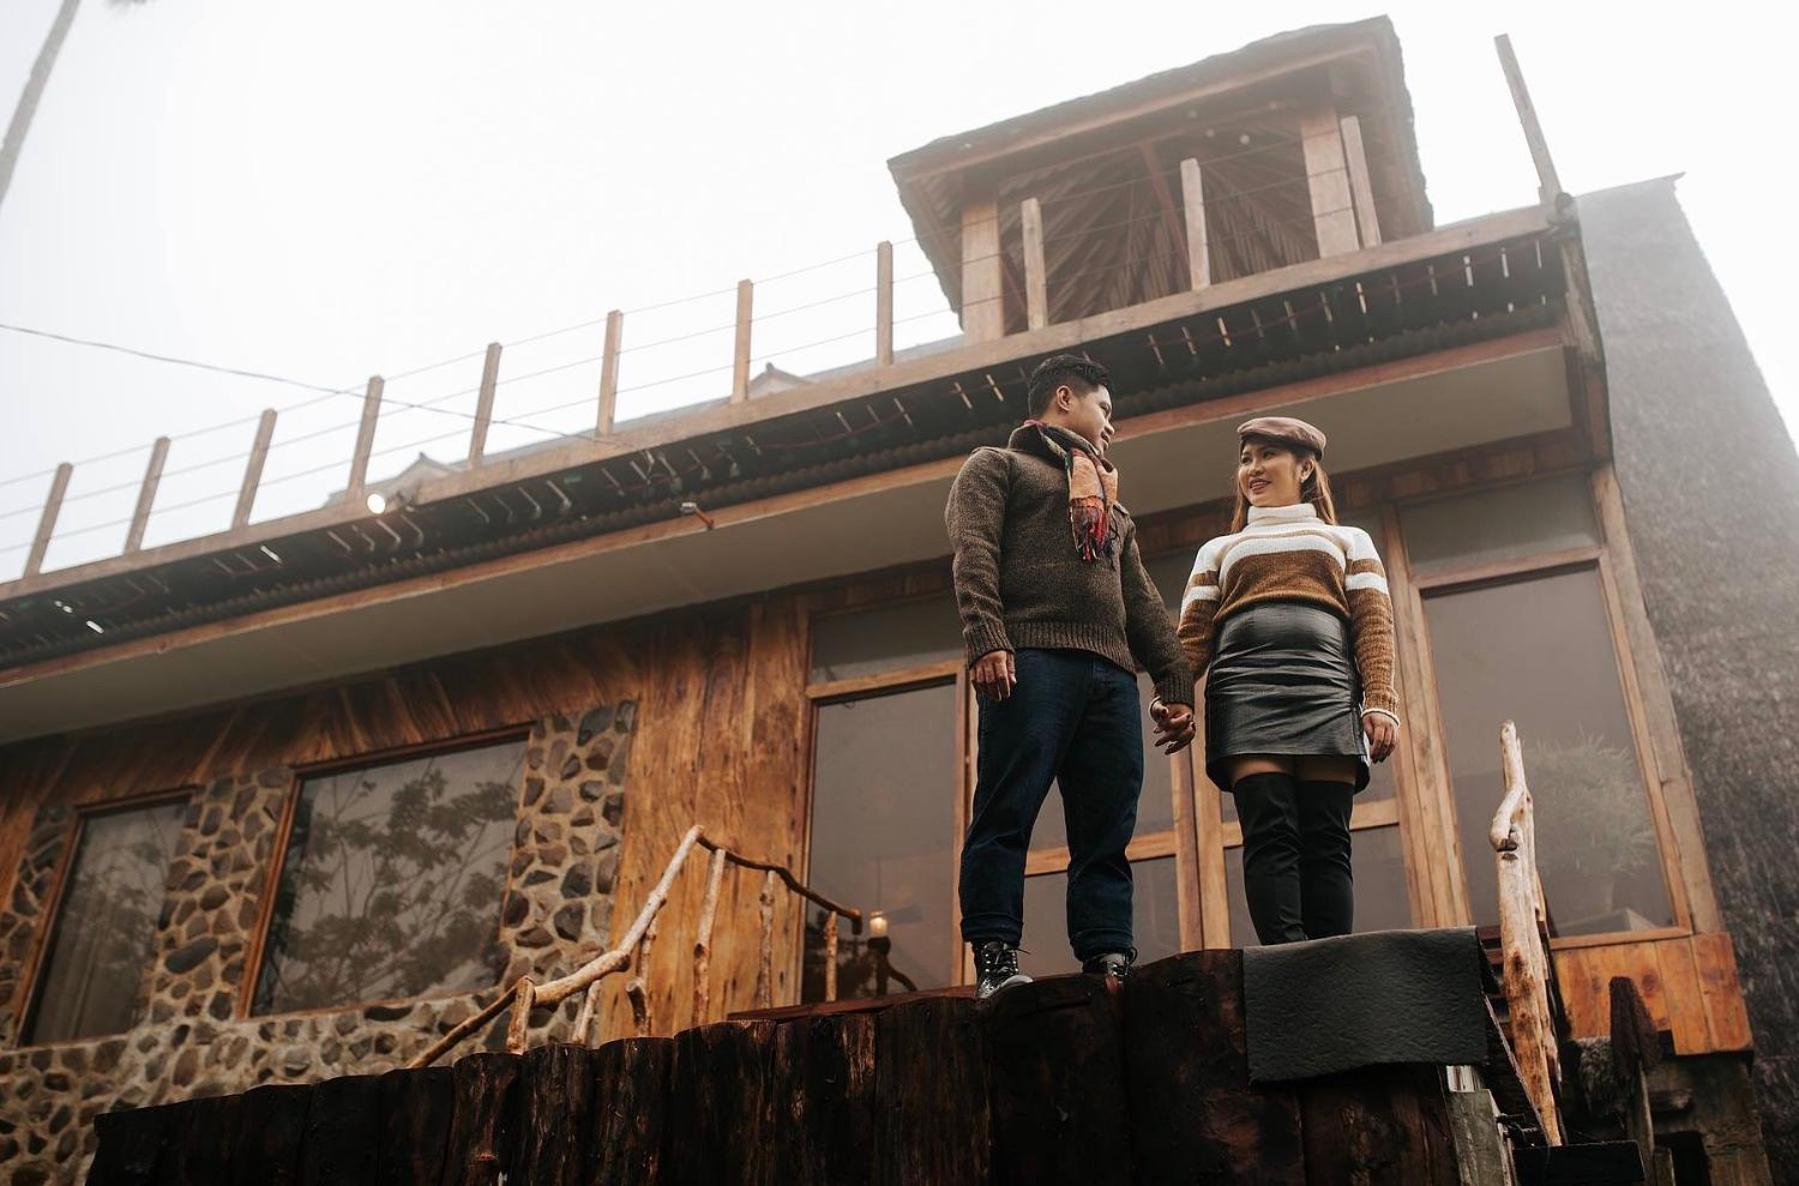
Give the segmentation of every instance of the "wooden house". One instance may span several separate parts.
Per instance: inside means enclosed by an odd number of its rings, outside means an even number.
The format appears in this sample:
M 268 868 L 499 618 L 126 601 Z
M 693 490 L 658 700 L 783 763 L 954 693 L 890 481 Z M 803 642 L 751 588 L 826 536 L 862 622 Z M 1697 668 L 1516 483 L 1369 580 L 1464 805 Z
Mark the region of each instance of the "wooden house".
M 743 289 L 729 399 L 640 421 L 614 421 L 622 317 L 609 326 L 592 433 L 553 446 L 487 456 L 482 447 L 500 353 L 492 348 L 470 458 L 421 465 L 372 512 L 365 467 L 383 386 L 372 381 L 348 489 L 319 510 L 251 523 L 258 454 L 231 530 L 51 572 L 38 570 L 61 495 L 53 493 L 27 575 L 0 588 L 0 1159 L 21 1183 L 70 1175 L 92 1149 L 91 1117 L 112 1108 L 390 1068 L 486 1010 L 520 977 L 551 980 L 619 942 L 690 828 L 859 911 L 859 933 L 750 869 L 688 862 L 638 966 L 594 997 L 593 1033 L 668 1032 L 756 1006 L 968 984 L 956 916 L 957 847 L 972 788 L 973 710 L 950 592 L 943 503 L 962 458 L 1021 419 L 1025 373 L 1048 353 L 1084 350 L 1112 368 L 1120 464 L 1149 569 L 1172 606 L 1198 545 L 1226 524 L 1236 423 L 1263 411 L 1303 415 L 1328 431 L 1340 508 L 1382 546 L 1394 593 L 1405 732 L 1353 814 L 1359 930 L 1493 924 L 1499 907 L 1490 825 L 1503 795 L 1499 725 L 1517 721 L 1538 811 L 1537 857 L 1570 1035 L 1607 1035 L 1611 978 L 1630 977 L 1673 1052 L 1655 1071 L 1656 1137 L 1688 1181 L 1768 1181 L 1764 1147 L 1799 1153 L 1791 930 L 1761 920 L 1792 893 L 1789 869 L 1735 867 L 1795 827 L 1790 801 L 1740 819 L 1774 749 L 1727 773 L 1691 756 L 1721 734 L 1752 744 L 1792 725 L 1794 698 L 1757 716 L 1753 687 L 1704 680 L 1748 642 L 1710 641 L 1689 546 L 1668 524 L 1704 492 L 1674 477 L 1699 435 L 1779 429 L 1734 325 L 1666 187 L 1612 193 L 1577 205 L 1561 189 L 1523 97 L 1543 201 L 1440 227 L 1426 197 L 1396 36 L 1385 19 L 1308 29 L 926 145 L 889 162 L 918 241 L 963 329 L 956 340 L 895 353 L 890 247 L 872 252 L 873 357 L 825 374 L 751 373 L 755 320 Z M 1235 812 L 1191 757 L 1151 754 L 1132 855 L 1141 959 L 1250 943 Z M 1059 909 L 1067 854 L 1055 805 L 1040 819 L 1026 881 L 1027 971 L 1071 971 Z M 1792 609 L 1795 548 L 1731 604 L 1747 616 Z M 1723 352 L 1725 391 L 1680 388 L 1668 368 L 1697 351 Z M 1793 536 L 1791 445 L 1768 446 L 1781 532 Z M 531 1031 L 563 1037 L 588 1021 L 575 998 L 529 1014 Z M 698 987 L 689 943 L 705 916 L 711 980 Z

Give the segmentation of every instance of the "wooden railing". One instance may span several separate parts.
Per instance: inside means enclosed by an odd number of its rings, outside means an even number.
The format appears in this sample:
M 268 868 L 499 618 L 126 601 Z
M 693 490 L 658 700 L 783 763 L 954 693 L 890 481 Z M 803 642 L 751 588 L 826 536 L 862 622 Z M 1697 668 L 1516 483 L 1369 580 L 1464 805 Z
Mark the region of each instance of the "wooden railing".
M 1501 729 L 1502 766 L 1506 793 L 1490 827 L 1489 839 L 1496 854 L 1503 985 L 1509 1011 L 1514 1051 L 1523 1085 L 1538 1113 L 1548 1144 L 1560 1145 L 1563 1141 L 1555 1096 L 1561 1077 L 1558 1046 L 1549 993 L 1550 959 L 1546 943 L 1547 911 L 1536 860 L 1533 799 L 1525 777 L 1516 725 L 1508 720 Z
M 644 976 L 657 934 L 657 923 L 675 879 L 696 846 L 712 853 L 693 946 L 694 975 L 692 1024 L 705 1022 L 710 1006 L 709 968 L 713 925 L 726 864 L 764 873 L 759 900 L 761 927 L 759 958 L 754 994 L 756 1008 L 773 1006 L 774 962 L 774 919 L 777 884 L 784 883 L 792 893 L 824 909 L 824 999 L 836 1000 L 839 918 L 848 919 L 854 933 L 861 933 L 862 911 L 839 904 L 798 881 L 787 867 L 743 856 L 708 838 L 699 824 L 689 828 L 634 921 L 616 946 L 562 977 L 536 985 L 529 976 L 521 977 L 485 1008 L 459 1024 L 407 1065 L 412 1068 L 427 1067 L 466 1038 L 482 1030 L 510 1006 L 506 1048 L 514 1054 L 525 1051 L 531 1010 L 557 1006 L 578 992 L 585 995 L 573 1029 L 573 1041 L 590 1045 L 599 1003 L 601 980 L 620 972 L 636 972 L 624 987 L 638 1036 L 650 1034 L 652 1019 Z

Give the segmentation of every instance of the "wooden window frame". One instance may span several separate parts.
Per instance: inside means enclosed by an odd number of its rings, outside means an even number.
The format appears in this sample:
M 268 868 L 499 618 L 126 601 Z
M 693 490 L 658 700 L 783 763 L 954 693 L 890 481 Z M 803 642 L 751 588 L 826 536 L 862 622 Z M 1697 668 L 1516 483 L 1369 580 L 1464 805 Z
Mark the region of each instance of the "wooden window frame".
M 232 1014 L 235 1020 L 262 1020 L 316 1016 L 380 1006 L 463 996 L 483 988 L 451 990 L 412 997 L 399 997 L 316 1006 L 304 1009 L 255 1013 L 253 1007 L 261 976 L 281 878 L 284 871 L 302 785 L 308 779 L 349 770 L 385 766 L 422 757 L 467 751 L 513 740 L 529 741 L 536 724 L 524 722 L 448 739 L 422 742 L 365 753 L 336 757 L 291 768 L 280 819 L 275 830 L 268 868 L 261 887 L 255 926 L 246 944 L 244 969 Z M 509 858 L 500 900 L 502 909 L 512 886 L 512 863 Z M 514 798 L 515 828 L 521 800 Z M 503 924 L 495 917 L 496 935 Z
M 96 1040 L 117 1035 L 92 1035 L 43 1043 L 31 1042 L 29 1035 L 35 1021 L 45 974 L 69 884 L 74 874 L 76 861 L 89 821 L 98 817 L 124 813 L 173 802 L 189 802 L 198 787 L 187 785 L 182 787 L 145 792 L 110 800 L 97 800 L 76 804 L 64 833 L 64 846 L 43 911 L 43 923 L 39 926 L 27 958 L 27 967 L 12 1045 L 17 1050 Z
M 1412 718 L 1431 722 L 1424 753 L 1410 755 L 1436 785 L 1419 796 L 1420 805 L 1433 813 L 1439 836 L 1448 835 L 1437 851 L 1451 854 L 1441 871 L 1455 882 L 1452 913 L 1440 910 L 1427 925 L 1473 925 L 1467 889 L 1475 863 L 1461 851 L 1455 796 L 1442 735 L 1438 682 L 1423 605 L 1428 598 L 1582 571 L 1595 573 L 1608 629 L 1608 640 L 1637 768 L 1656 838 L 1661 873 L 1674 924 L 1645 930 L 1608 932 L 1551 938 L 1552 949 L 1613 945 L 1687 936 L 1695 932 L 1688 873 L 1682 861 L 1652 737 L 1649 711 L 1636 672 L 1636 648 L 1628 631 L 1629 620 L 1616 571 L 1621 550 L 1635 577 L 1626 542 L 1620 542 L 1623 524 L 1621 508 L 1608 508 L 1604 477 L 1610 467 L 1599 466 L 1586 473 L 1598 543 L 1466 565 L 1445 565 L 1421 576 L 1412 573 L 1398 517 L 1401 509 L 1453 497 L 1495 491 L 1547 480 L 1555 475 L 1536 475 L 1516 482 L 1496 483 L 1427 498 L 1395 500 L 1382 507 L 1387 529 L 1388 573 L 1394 588 L 1395 633 L 1410 639 L 1419 652 L 1421 682 L 1407 702 Z M 1428 836 L 1420 849 L 1407 845 L 1407 861 L 1428 860 Z M 1420 730 L 1406 729 L 1401 748 L 1416 747 Z

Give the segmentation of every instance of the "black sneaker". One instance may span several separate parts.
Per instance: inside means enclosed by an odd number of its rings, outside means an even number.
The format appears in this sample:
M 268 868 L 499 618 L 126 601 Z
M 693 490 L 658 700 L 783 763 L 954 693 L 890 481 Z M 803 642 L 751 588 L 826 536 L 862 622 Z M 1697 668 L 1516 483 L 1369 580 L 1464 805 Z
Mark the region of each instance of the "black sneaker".
M 1031 983 L 1031 978 L 1019 971 L 1017 948 L 996 940 L 976 945 L 974 951 L 977 974 L 977 999 L 986 999 L 1003 989 L 1022 984 Z
M 1130 954 L 1119 952 L 1106 952 L 1084 962 L 1082 968 L 1083 973 L 1109 975 L 1121 981 L 1129 977 L 1132 965 L 1132 958 Z

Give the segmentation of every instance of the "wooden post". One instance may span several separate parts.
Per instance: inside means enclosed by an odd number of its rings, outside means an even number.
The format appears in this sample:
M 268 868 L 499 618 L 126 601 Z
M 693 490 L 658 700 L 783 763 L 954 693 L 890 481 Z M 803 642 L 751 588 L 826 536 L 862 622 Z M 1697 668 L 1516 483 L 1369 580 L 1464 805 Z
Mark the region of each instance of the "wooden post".
M 530 977 L 520 977 L 515 984 L 507 1033 L 507 1050 L 514 1054 L 522 1054 L 526 1047 L 528 1036 L 529 1016 L 535 1002 L 534 985 Z
M 839 937 L 839 916 L 827 910 L 823 925 L 825 952 L 825 964 L 824 973 L 826 1001 L 835 1001 L 837 997 Z
M 736 321 L 731 402 L 738 403 L 747 401 L 751 356 L 751 334 L 753 314 L 753 283 L 747 279 L 739 282 L 737 292 Z
M 490 424 L 497 383 L 497 377 L 503 345 L 496 342 L 488 345 L 484 362 L 473 429 L 471 435 L 467 464 L 471 469 L 481 465 Z
M 1512 1035 L 1523 1087 L 1538 1110 L 1548 1144 L 1559 1145 L 1563 1142 L 1554 1095 L 1555 1038 L 1547 1004 L 1547 956 L 1542 952 L 1538 929 L 1533 810 L 1515 725 L 1508 720 L 1501 730 L 1502 765 L 1506 795 L 1489 833 L 1495 851 L 1502 953 L 1502 978 L 1512 1025 Z
M 353 454 L 346 498 L 352 501 L 360 501 L 365 487 L 368 464 L 377 426 L 384 384 L 383 379 L 378 375 L 370 378 L 365 393 L 365 399 L 355 447 Z
M 616 406 L 623 313 L 613 309 L 607 316 L 596 429 L 598 437 L 604 437 L 613 431 L 616 415 Z
M 1003 276 L 998 209 L 993 201 L 976 201 L 962 210 L 962 253 L 961 319 L 965 340 L 970 344 L 998 339 L 1004 336 Z
M 893 358 L 893 308 L 894 286 L 893 251 L 891 241 L 881 241 L 877 246 L 876 315 L 876 365 L 881 366 L 891 365 Z
M 170 445 L 170 437 L 158 437 L 153 446 L 125 542 L 123 553 L 130 554 L 140 550 Z
M 1323 105 L 1301 117 L 1300 128 L 1319 254 L 1323 258 L 1355 251 L 1358 247 L 1356 223 L 1340 126 L 1333 107 Z
M 647 989 L 647 965 L 651 958 L 660 916 L 652 919 L 639 944 L 634 962 L 634 976 L 626 983 L 625 992 L 633 1013 L 637 1037 L 649 1037 L 653 1024 Z
M 765 1009 L 772 1006 L 773 990 L 773 926 L 776 874 L 771 871 L 765 874 L 762 890 L 758 898 L 761 929 L 758 969 L 754 993 L 755 1007 Z
M 1546 209 L 1553 211 L 1563 190 L 1508 34 L 1500 34 L 1495 39 L 1496 48 L 1539 179 L 1540 200 Z
M 41 569 L 72 474 L 72 464 L 65 462 L 57 467 L 26 562 L 23 575 L 27 577 L 36 575 Z
M 697 1026 L 707 1023 L 709 1008 L 709 966 L 711 950 L 711 938 L 715 920 L 718 898 L 726 863 L 726 852 L 718 848 L 712 855 L 694 943 L 694 968 L 693 999 L 691 1024 Z
M 262 413 L 248 459 L 231 525 L 234 530 L 246 526 L 251 514 L 275 428 L 278 414 L 275 409 L 265 409 Z
M 1201 172 L 1197 159 L 1185 158 L 1180 165 L 1189 271 L 1191 288 L 1196 291 L 1211 284 L 1209 254 Z
M 1034 330 L 1044 328 L 1048 323 L 1048 313 L 1042 215 L 1039 201 L 1035 197 L 1025 199 L 1021 205 L 1021 219 L 1025 272 L 1028 329 Z
M 1340 128 L 1362 248 L 1378 246 L 1382 241 L 1373 194 L 1371 179 L 1358 117 L 1351 115 L 1340 119 Z

